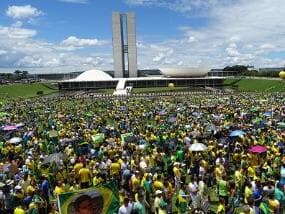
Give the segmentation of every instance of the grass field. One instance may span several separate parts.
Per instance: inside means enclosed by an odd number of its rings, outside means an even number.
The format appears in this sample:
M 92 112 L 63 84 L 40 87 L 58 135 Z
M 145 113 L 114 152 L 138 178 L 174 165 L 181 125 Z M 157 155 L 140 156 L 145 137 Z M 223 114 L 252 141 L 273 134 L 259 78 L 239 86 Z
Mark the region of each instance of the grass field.
M 255 79 L 242 79 L 236 83 L 237 79 L 226 79 L 225 82 L 226 85 L 232 85 L 232 83 L 234 83 L 233 86 L 239 90 L 242 91 L 250 91 L 255 92 L 253 91 L 260 92 L 285 92 L 285 81 L 281 80 L 275 80 Z
M 133 88 L 132 93 L 155 93 L 166 92 L 177 91 L 175 92 L 181 91 L 185 91 L 194 90 L 189 87 L 176 87 L 172 88 L 168 87 L 151 87 L 147 88 Z M 100 89 L 96 92 L 111 94 L 113 93 L 115 89 Z
M 22 84 L 0 85 L 0 99 L 28 98 L 33 97 L 51 94 L 57 92 L 58 90 L 50 84 L 46 83 L 34 83 L 30 84 Z M 285 92 L 285 81 L 270 80 L 258 79 L 226 79 L 225 82 L 226 87 L 232 87 L 241 91 L 262 92 Z M 149 88 L 134 88 L 132 93 L 156 93 L 161 92 L 182 91 L 188 91 L 192 89 L 189 87 L 177 87 L 173 88 L 165 87 L 153 87 Z M 103 93 L 112 94 L 115 89 L 106 89 L 104 90 L 99 90 L 97 91 Z M 40 95 L 36 94 L 41 91 L 43 93 Z
M 1 99 L 20 98 L 28 98 L 33 97 L 50 94 L 58 91 L 57 90 L 57 89 L 52 86 L 51 84 L 41 83 L 33 83 L 29 84 L 21 84 L 1 85 L 0 88 L 0 97 Z M 42 93 L 41 95 L 36 94 L 39 92 L 43 92 Z

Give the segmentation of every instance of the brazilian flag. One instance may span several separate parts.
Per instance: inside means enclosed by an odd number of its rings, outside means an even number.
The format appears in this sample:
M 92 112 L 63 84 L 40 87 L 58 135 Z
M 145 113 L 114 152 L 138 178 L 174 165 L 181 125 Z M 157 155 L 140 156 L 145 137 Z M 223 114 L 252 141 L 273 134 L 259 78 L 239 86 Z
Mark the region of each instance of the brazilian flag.
M 98 146 L 102 143 L 104 142 L 105 137 L 104 133 L 99 133 L 97 134 L 93 136 L 92 135 L 92 140 L 95 145 Z
M 129 132 L 131 133 L 127 133 L 121 134 L 121 140 L 123 146 L 124 144 L 129 142 L 132 141 L 133 136 L 134 137 L 133 133 Z
M 113 214 L 118 213 L 119 207 L 120 207 L 118 191 L 114 183 L 110 182 L 111 183 L 101 184 L 95 187 L 74 192 L 69 192 L 58 195 L 58 203 L 60 214 L 71 214 L 80 213 L 81 209 L 86 211 L 88 209 L 92 210 L 92 213 L 99 214 Z

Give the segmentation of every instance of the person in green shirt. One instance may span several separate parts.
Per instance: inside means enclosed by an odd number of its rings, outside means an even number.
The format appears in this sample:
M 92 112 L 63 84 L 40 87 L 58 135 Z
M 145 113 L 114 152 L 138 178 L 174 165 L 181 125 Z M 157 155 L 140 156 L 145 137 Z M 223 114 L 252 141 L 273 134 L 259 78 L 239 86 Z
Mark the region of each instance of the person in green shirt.
M 280 204 L 280 213 L 283 213 L 285 209 L 284 210 L 285 206 L 285 195 L 283 191 L 282 192 L 283 186 L 279 181 L 279 184 L 278 182 L 274 191 L 274 198 L 278 200 Z
M 134 203 L 133 209 L 135 210 L 137 214 L 144 214 L 148 213 L 146 211 L 146 207 L 145 202 L 144 195 L 140 194 L 138 196 L 138 201 Z
M 150 205 L 151 200 L 152 186 L 151 179 L 151 175 L 148 174 L 146 178 L 143 183 L 143 188 L 145 192 L 146 196 L 146 200 Z
M 229 187 L 228 183 L 225 178 L 225 176 L 222 176 L 221 180 L 218 181 L 218 191 L 219 197 L 221 197 L 225 199 L 225 203 L 227 204 L 228 200 L 228 191 L 229 193 L 228 188 L 229 190 L 228 186 Z
M 183 150 L 179 147 L 178 146 L 176 153 L 176 161 L 181 162 L 185 161 L 184 160 L 184 154 Z

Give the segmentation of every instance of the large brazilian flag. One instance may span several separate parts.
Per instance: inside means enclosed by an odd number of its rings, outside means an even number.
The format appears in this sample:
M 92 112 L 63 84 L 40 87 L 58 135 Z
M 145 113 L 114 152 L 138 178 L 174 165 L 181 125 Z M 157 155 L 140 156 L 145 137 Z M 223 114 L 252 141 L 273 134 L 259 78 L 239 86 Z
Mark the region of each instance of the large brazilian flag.
M 84 213 L 101 214 L 117 214 L 120 206 L 119 200 L 118 191 L 114 183 L 110 182 L 111 183 L 101 184 L 93 188 L 86 189 L 74 192 L 69 192 L 58 195 L 58 203 L 60 214 L 73 214 L 80 213 L 80 211 L 84 210 Z M 88 210 L 91 212 L 86 212 Z

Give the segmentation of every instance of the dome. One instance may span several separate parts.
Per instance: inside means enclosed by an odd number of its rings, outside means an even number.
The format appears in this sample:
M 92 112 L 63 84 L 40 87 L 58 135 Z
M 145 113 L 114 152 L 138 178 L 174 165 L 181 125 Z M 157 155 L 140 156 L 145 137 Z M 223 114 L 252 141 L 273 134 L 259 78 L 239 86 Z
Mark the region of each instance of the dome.
M 108 74 L 106 72 L 99 70 L 95 70 L 95 69 L 93 70 L 89 70 L 84 72 L 75 78 L 74 81 L 98 81 L 109 80 L 113 78 Z
M 283 79 L 285 79 L 285 71 L 281 71 L 279 74 L 279 77 Z
M 169 77 L 199 77 L 206 76 L 210 69 L 202 68 L 161 68 L 160 70 L 163 75 Z

